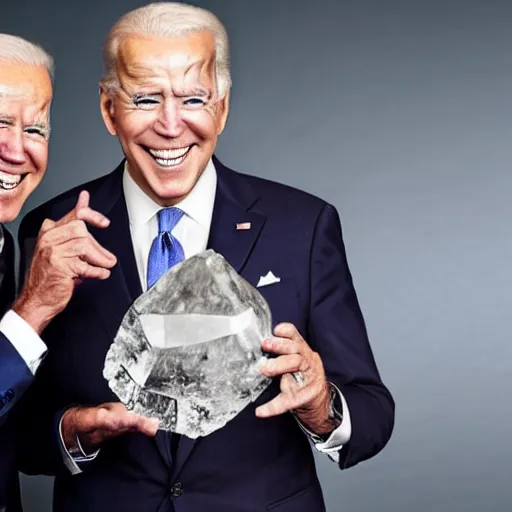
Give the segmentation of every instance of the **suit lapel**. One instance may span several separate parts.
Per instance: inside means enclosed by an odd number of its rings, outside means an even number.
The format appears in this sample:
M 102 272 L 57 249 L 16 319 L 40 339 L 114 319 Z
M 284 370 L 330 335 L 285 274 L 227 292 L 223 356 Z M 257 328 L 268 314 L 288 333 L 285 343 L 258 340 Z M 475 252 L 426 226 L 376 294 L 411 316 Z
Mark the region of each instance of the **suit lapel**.
M 110 337 L 114 339 L 121 321 L 134 299 L 142 293 L 130 234 L 127 210 L 122 185 L 123 164 L 111 174 L 109 178 L 91 199 L 91 207 L 105 214 L 112 221 L 107 229 L 91 229 L 91 233 L 100 244 L 115 255 L 118 261 L 107 280 L 95 283 L 99 288 L 96 294 L 96 304 L 105 324 Z
M 233 171 L 226 168 L 214 157 L 214 162 L 217 173 L 217 187 L 212 220 L 208 244 L 208 248 L 212 249 L 223 256 L 237 272 L 241 273 L 246 262 L 260 234 L 265 222 L 265 216 L 249 209 L 257 202 L 258 198 L 245 179 Z M 182 435 L 180 440 L 174 476 L 178 475 L 200 439 L 192 439 Z M 237 229 L 237 224 L 241 223 L 250 224 L 250 229 Z

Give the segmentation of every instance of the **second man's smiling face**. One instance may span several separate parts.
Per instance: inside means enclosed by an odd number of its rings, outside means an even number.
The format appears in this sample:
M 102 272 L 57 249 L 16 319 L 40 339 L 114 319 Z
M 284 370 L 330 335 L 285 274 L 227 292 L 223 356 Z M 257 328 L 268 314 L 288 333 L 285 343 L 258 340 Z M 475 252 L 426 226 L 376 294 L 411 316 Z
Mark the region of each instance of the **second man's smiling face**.
M 0 222 L 10 222 L 17 217 L 26 199 L 41 181 L 46 170 L 48 158 L 49 120 L 50 107 L 52 99 L 52 84 L 48 72 L 44 67 L 4 60 L 0 61 Z
M 107 91 L 101 91 L 101 106 L 103 118 L 110 133 L 118 137 L 128 162 L 128 166 L 131 176 L 147 195 L 163 207 L 175 204 L 189 194 L 205 168 L 215 149 L 218 135 L 224 130 L 229 108 L 229 96 L 219 98 L 215 74 L 215 39 L 209 31 L 200 31 L 170 38 L 127 36 L 121 40 L 118 53 L 117 66 L 118 90 L 110 95 Z

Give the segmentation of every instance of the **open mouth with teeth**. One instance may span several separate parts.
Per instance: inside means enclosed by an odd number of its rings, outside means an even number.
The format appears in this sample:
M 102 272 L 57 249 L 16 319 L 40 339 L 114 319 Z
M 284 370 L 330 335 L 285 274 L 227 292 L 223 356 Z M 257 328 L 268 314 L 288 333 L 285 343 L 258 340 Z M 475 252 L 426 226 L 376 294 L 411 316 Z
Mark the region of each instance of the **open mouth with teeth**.
M 145 148 L 159 166 L 168 168 L 177 166 L 181 164 L 185 160 L 193 146 L 194 145 L 190 145 L 185 147 L 177 149 L 163 149 L 159 150 L 155 149 Z
M 9 191 L 17 188 L 27 175 L 29 173 L 21 174 L 13 174 L 1 171 L 0 172 L 0 190 L 5 190 Z

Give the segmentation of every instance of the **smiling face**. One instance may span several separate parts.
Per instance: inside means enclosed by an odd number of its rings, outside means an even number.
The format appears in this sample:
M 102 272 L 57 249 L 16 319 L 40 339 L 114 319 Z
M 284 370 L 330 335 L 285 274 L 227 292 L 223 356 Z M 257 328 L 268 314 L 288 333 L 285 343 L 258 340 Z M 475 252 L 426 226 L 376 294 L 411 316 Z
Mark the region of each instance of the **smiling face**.
M 120 41 L 117 64 L 118 90 L 110 96 L 106 91 L 101 90 L 101 107 L 103 119 L 110 133 L 118 136 L 128 163 L 129 172 L 135 181 L 149 197 L 162 206 L 174 205 L 189 194 L 204 170 L 215 149 L 218 135 L 223 131 L 228 114 L 229 100 L 227 93 L 222 99 L 217 96 L 215 73 L 215 38 L 209 31 L 200 31 L 170 38 L 163 38 L 127 36 Z
M 0 61 L 0 222 L 10 222 L 16 218 L 28 196 L 40 182 L 46 170 L 48 157 L 49 114 L 52 97 L 52 86 L 50 77 L 45 67 L 24 64 L 4 60 Z

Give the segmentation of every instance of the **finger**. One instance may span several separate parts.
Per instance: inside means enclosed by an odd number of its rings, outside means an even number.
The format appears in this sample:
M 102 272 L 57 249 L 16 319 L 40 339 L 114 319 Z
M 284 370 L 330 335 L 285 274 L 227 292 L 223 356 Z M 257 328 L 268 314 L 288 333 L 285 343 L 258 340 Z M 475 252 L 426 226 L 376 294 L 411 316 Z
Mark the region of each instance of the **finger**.
M 105 259 L 104 263 L 98 263 L 98 264 L 109 268 L 115 265 L 117 262 L 116 256 L 100 245 L 88 231 L 84 222 L 80 220 L 74 220 L 62 226 L 53 228 L 42 236 L 39 243 L 40 247 L 51 246 L 53 250 L 57 246 L 64 246 L 59 248 L 59 254 L 66 256 L 83 255 L 81 251 L 88 252 L 90 247 L 101 257 Z
M 262 418 L 276 416 L 302 407 L 311 401 L 314 396 L 315 390 L 307 387 L 299 387 L 294 377 L 290 374 L 286 374 L 281 377 L 281 393 L 271 400 L 256 409 L 256 415 Z
M 137 426 L 137 431 L 142 433 L 148 436 L 153 437 L 157 434 L 158 428 L 160 424 L 160 420 L 156 418 L 148 418 L 143 416 L 139 416 L 139 420 Z
M 126 408 L 115 407 L 110 409 L 104 408 L 99 408 L 97 412 L 97 429 L 123 433 L 136 427 L 138 420 L 138 415 L 126 410 Z
M 61 258 L 73 258 L 77 257 L 82 260 L 94 266 L 106 268 L 110 268 L 114 266 L 116 262 L 116 257 L 95 241 L 93 237 L 89 237 L 85 238 L 75 239 L 62 243 L 56 250 Z
M 291 398 L 283 393 L 281 393 L 275 397 L 275 398 L 264 404 L 256 408 L 255 412 L 257 417 L 262 418 L 267 418 L 277 416 L 283 414 L 292 410 L 295 408 L 295 402 L 291 400 Z
M 53 225 L 40 236 L 39 245 L 42 246 L 51 246 L 53 247 L 63 243 L 69 240 L 88 237 L 89 233 L 85 224 L 83 221 L 76 220 L 68 222 L 64 225 L 59 225 L 54 222 Z
M 110 220 L 105 216 L 99 212 L 88 207 L 84 207 L 76 212 L 76 218 L 94 226 L 100 228 L 105 228 L 110 224 Z
M 288 322 L 284 322 L 277 325 L 274 329 L 274 333 L 276 337 L 279 337 L 303 341 L 303 339 L 296 327 L 292 324 Z
M 55 226 L 55 222 L 50 219 L 45 219 L 42 224 L 39 231 L 39 237 L 40 237 Z
M 157 431 L 160 421 L 156 418 L 149 418 L 145 416 L 137 414 L 132 411 L 128 411 L 125 405 L 119 402 L 104 403 L 102 406 L 112 414 L 127 417 L 130 423 L 130 429 L 140 431 L 149 435 L 155 435 Z
M 298 341 L 298 340 L 287 338 L 272 337 L 274 338 L 269 338 L 262 341 L 262 348 L 267 352 L 280 355 L 291 354 L 297 354 L 302 353 L 304 348 L 303 344 Z
M 75 280 L 80 281 L 84 279 L 93 279 L 104 280 L 109 278 L 111 274 L 110 270 L 104 268 L 91 265 L 84 261 L 80 259 L 76 258 L 69 263 L 69 277 Z
M 262 374 L 271 377 L 299 371 L 305 372 L 309 367 L 307 360 L 302 355 L 296 354 L 290 354 L 286 355 L 282 355 L 273 359 L 266 359 L 260 364 L 259 369 Z
M 118 419 L 118 430 L 123 430 L 133 432 L 139 432 L 149 436 L 155 436 L 158 430 L 159 420 L 154 418 L 148 418 L 135 413 L 129 410 L 128 412 L 121 414 Z
M 97 250 L 108 262 L 104 266 L 110 268 L 114 266 L 117 262 L 117 257 L 113 253 L 109 251 L 105 248 L 89 233 L 89 239 L 93 245 Z

